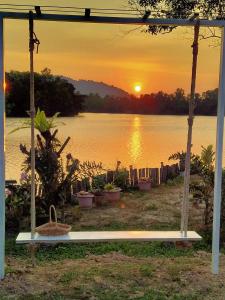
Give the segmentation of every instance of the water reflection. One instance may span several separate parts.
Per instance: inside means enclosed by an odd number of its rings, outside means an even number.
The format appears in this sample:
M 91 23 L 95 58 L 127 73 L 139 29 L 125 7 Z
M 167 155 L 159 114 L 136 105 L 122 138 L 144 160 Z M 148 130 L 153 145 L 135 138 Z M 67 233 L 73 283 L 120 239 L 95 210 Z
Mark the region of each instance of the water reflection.
M 129 143 L 129 152 L 131 160 L 132 163 L 136 163 L 136 162 L 141 156 L 142 151 L 141 142 L 141 121 L 139 116 L 135 116 L 133 120 L 131 131 L 131 135 Z
M 69 135 L 71 139 L 64 152 L 64 155 L 70 153 L 75 157 L 82 161 L 89 160 L 101 161 L 106 168 L 115 168 L 115 162 L 118 160 L 122 161 L 122 165 L 127 167 L 132 164 L 139 168 L 150 167 L 159 167 L 161 161 L 167 163 L 168 158 L 171 154 L 185 149 L 186 145 L 187 127 L 187 116 L 161 116 L 121 114 L 100 114 L 84 113 L 83 117 L 67 118 L 62 118 L 62 122 L 67 125 L 59 125 L 59 133 L 58 138 L 63 142 Z M 6 120 L 6 175 L 7 179 L 18 179 L 21 172 L 21 166 L 25 158 L 19 150 L 20 143 L 30 146 L 30 129 L 25 129 L 22 131 L 18 131 L 13 134 L 7 134 L 19 126 L 24 119 L 16 119 L 10 118 Z M 196 117 L 194 125 L 193 138 L 193 152 L 199 154 L 201 150 L 201 145 L 215 144 L 216 122 L 216 117 Z

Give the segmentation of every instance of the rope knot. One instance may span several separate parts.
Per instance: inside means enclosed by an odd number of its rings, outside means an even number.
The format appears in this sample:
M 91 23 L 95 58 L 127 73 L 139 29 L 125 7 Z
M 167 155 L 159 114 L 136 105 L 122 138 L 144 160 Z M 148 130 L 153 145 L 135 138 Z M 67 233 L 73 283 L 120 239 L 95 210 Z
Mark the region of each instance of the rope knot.
M 34 31 L 33 33 L 33 37 L 32 41 L 33 45 L 36 45 L 37 46 L 36 53 L 38 53 L 40 42 L 40 41 L 37 37 Z

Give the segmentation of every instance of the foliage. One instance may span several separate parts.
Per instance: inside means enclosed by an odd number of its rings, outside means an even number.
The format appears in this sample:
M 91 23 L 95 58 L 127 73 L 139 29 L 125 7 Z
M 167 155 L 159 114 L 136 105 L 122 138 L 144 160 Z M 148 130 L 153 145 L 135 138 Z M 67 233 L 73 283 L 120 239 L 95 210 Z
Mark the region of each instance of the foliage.
M 47 118 L 45 112 L 40 110 L 40 108 L 38 108 L 34 119 L 34 123 L 35 129 L 39 131 L 42 135 L 46 132 L 52 129 L 57 127 L 58 123 L 56 120 L 60 113 L 55 113 L 53 117 L 49 118 Z M 25 119 L 27 120 L 23 121 L 20 127 L 18 127 L 10 132 L 11 133 L 13 133 L 19 130 L 29 128 L 31 127 L 31 120 L 29 119 Z
M 199 155 L 192 154 L 191 157 L 191 174 L 198 174 L 202 168 L 202 163 L 201 159 Z M 179 161 L 180 170 L 183 171 L 185 170 L 185 162 L 186 152 L 182 151 L 181 152 L 177 152 L 169 156 L 168 160 L 172 160 Z
M 116 189 L 116 186 L 112 183 L 107 183 L 106 185 L 105 183 L 104 190 L 107 191 L 112 191 Z
M 95 178 L 95 179 L 102 176 L 102 172 L 104 171 L 104 168 L 101 162 L 97 163 L 94 161 L 86 161 L 81 164 L 79 164 L 79 169 L 78 178 L 79 180 L 86 179 L 90 179 Z
M 182 0 L 176 1 L 178 0 L 128 0 L 128 1 L 132 8 L 133 8 L 139 12 L 141 16 L 144 16 L 145 12 L 150 12 L 150 17 L 155 18 L 172 18 L 176 19 L 183 18 L 189 19 L 194 13 L 200 13 L 201 18 L 206 19 L 225 19 L 225 10 L 224 6 L 223 1 L 217 0 L 190 1 Z M 146 31 L 154 35 L 161 33 L 171 32 L 177 26 L 156 26 L 150 25 Z
M 201 179 L 191 183 L 190 188 L 193 196 L 193 200 L 198 203 L 204 203 L 205 208 L 204 209 L 204 229 L 211 232 L 213 216 L 213 200 L 214 178 L 214 160 L 215 154 L 213 150 L 213 146 L 211 145 L 205 147 L 202 146 L 202 150 L 200 158 L 201 166 L 198 174 Z M 225 207 L 222 207 L 222 214 Z M 223 202 L 225 202 L 225 198 L 223 198 Z M 223 184 L 224 185 L 225 181 Z
M 70 153 L 66 155 L 66 164 L 63 163 L 62 154 L 70 138 L 67 138 L 63 144 L 56 138 L 58 130 L 51 131 L 55 126 L 55 119 L 57 115 L 50 119 L 47 119 L 43 111 L 38 111 L 38 112 L 35 118 L 38 131 L 37 137 L 37 141 L 35 149 L 35 161 L 36 180 L 41 187 L 41 193 L 37 193 L 36 198 L 36 204 L 38 209 L 39 215 L 44 214 L 48 214 L 48 209 L 51 204 L 63 206 L 66 202 L 70 201 L 71 193 L 71 186 L 78 180 L 84 179 L 88 177 L 95 176 L 102 171 L 102 164 L 88 161 L 80 163 L 78 159 L 73 158 Z M 25 158 L 23 165 L 23 170 L 26 174 L 30 174 L 31 164 L 31 153 L 25 145 L 20 145 L 20 151 L 24 154 Z
M 120 97 L 106 96 L 102 98 L 98 95 L 90 95 L 86 97 L 85 102 L 85 111 L 89 112 L 112 113 L 123 113 L 146 114 L 155 115 L 153 114 L 168 115 L 188 115 L 188 107 L 189 95 L 186 95 L 183 89 L 177 89 L 174 93 L 168 94 L 162 91 L 155 93 L 139 95 L 138 102 L 136 97 L 132 95 L 125 97 Z M 207 91 L 201 94 L 195 94 L 195 101 L 196 105 L 195 112 L 196 115 L 216 115 L 217 107 L 218 89 L 216 89 L 211 91 Z
M 6 219 L 6 230 L 8 231 L 12 231 L 16 230 L 17 231 L 21 228 L 22 224 L 26 218 L 26 217 L 30 216 L 30 189 L 28 185 L 22 184 L 24 185 L 12 185 L 7 188 L 6 199 L 5 198 L 6 212 L 5 211 Z
M 93 177 L 92 182 L 92 188 L 95 190 L 103 190 L 106 183 L 105 176 L 103 173 L 102 175 L 98 175 Z
M 44 110 L 47 115 L 53 115 L 59 111 L 61 112 L 61 116 L 71 116 L 75 115 L 81 111 L 84 100 L 84 96 L 75 93 L 75 89 L 74 86 L 61 76 L 55 76 L 51 74 L 50 70 L 46 68 L 40 73 L 34 73 L 35 87 L 35 100 L 36 110 L 38 106 L 42 110 Z M 12 72 L 6 73 L 6 100 L 7 116 L 14 117 L 26 117 L 29 109 L 29 84 L 30 76 L 29 72 L 10 71 Z
M 183 184 L 184 180 L 184 177 L 182 176 L 178 176 L 172 179 L 167 180 L 166 184 L 170 186 L 176 186 L 182 184 Z
M 206 148 L 202 146 L 201 145 L 202 150 L 201 153 L 201 157 L 202 167 L 207 170 L 212 170 L 214 169 L 215 153 L 213 149 L 213 145 L 208 145 Z
M 116 186 L 121 188 L 122 190 L 126 190 L 129 186 L 129 172 L 125 169 L 127 168 L 118 168 L 115 173 L 113 182 Z

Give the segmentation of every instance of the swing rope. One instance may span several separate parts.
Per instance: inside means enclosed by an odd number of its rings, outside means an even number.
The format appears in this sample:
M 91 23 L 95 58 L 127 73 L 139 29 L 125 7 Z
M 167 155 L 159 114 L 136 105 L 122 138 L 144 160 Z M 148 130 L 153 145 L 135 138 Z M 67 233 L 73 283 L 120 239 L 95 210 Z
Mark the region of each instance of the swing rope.
M 191 159 L 192 137 L 192 133 L 194 117 L 195 101 L 196 74 L 197 74 L 198 51 L 199 46 L 198 44 L 199 38 L 200 22 L 200 18 L 196 18 L 196 23 L 194 27 L 194 40 L 192 45 L 193 51 L 192 71 L 191 86 L 191 91 L 189 105 L 189 115 L 187 120 L 188 122 L 188 127 L 187 144 L 185 161 L 184 184 L 183 196 L 181 214 L 181 232 L 187 237 L 188 224 L 189 212 L 189 199 L 190 177 L 190 169 Z
M 40 42 L 37 37 L 34 31 L 33 12 L 31 10 L 29 13 L 29 42 L 30 64 L 30 107 L 31 129 L 31 233 L 32 239 L 34 238 L 36 223 L 36 219 L 35 198 L 35 126 L 34 122 L 35 116 L 35 109 L 34 88 L 34 60 L 33 55 L 35 47 L 36 44 L 37 48 L 37 54 L 38 52 L 38 48 L 40 44 Z

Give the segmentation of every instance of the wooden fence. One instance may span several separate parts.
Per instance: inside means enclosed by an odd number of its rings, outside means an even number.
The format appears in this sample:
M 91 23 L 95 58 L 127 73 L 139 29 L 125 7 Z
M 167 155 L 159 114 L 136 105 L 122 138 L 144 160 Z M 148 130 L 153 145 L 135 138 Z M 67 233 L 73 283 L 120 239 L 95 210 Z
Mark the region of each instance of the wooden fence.
M 127 169 L 122 171 L 127 172 L 126 181 L 123 185 L 133 188 L 137 188 L 139 179 L 143 177 L 151 178 L 152 182 L 152 186 L 154 187 L 166 182 L 170 179 L 172 179 L 178 176 L 182 170 L 178 163 L 170 165 L 164 165 L 162 162 L 160 168 L 142 168 L 138 169 L 131 166 Z M 86 178 L 81 181 L 76 181 L 71 188 L 71 193 L 76 193 L 82 190 L 88 191 L 91 187 L 90 178 Z M 104 178 L 104 182 L 109 183 L 113 183 L 118 173 L 118 171 L 109 170 L 105 173 L 100 175 Z M 18 183 L 14 180 L 6 180 L 6 187 Z M 40 186 L 37 189 L 39 194 L 41 189 Z
M 170 179 L 172 179 L 180 175 L 180 169 L 179 164 L 168 165 L 164 165 L 162 162 L 160 168 L 144 168 L 138 169 L 132 167 L 131 165 L 129 169 L 125 169 L 125 172 L 127 172 L 126 185 L 129 187 L 134 188 L 138 186 L 138 182 L 140 178 L 144 177 L 149 178 L 151 178 L 153 187 L 160 185 L 161 183 L 165 183 Z M 90 188 L 90 180 L 87 178 L 81 181 L 77 181 L 73 186 L 72 189 L 72 193 L 76 193 L 82 190 L 89 190 Z M 106 183 L 113 183 L 117 175 L 117 171 L 109 170 L 104 174 L 100 175 L 105 178 L 104 179 Z

